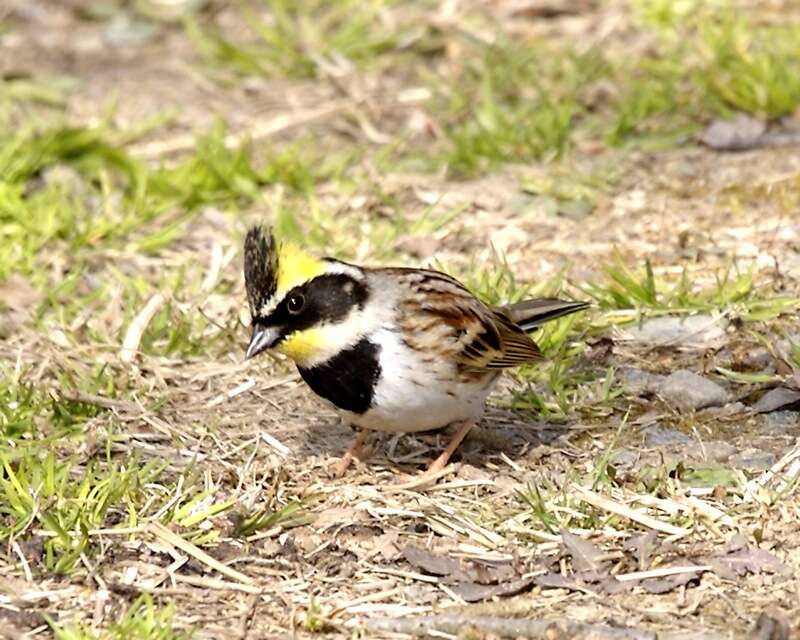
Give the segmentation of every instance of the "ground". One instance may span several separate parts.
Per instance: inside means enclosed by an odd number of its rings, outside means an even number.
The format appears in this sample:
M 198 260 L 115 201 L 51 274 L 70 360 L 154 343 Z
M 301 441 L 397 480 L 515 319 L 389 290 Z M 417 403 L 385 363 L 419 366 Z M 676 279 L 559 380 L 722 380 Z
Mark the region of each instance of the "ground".
M 800 14 L 790 2 L 389 2 L 99 2 L 13 1 L 0 9 L 0 236 L 0 539 L 0 634 L 12 638 L 556 637 L 573 638 L 787 638 L 798 629 L 800 426 L 800 159 L 797 132 Z M 453 273 L 489 302 L 552 294 L 592 301 L 592 309 L 536 334 L 548 362 L 508 373 L 492 395 L 484 418 L 434 485 L 404 488 L 441 449 L 447 433 L 372 437 L 372 454 L 340 479 L 329 472 L 354 435 L 279 356 L 242 360 L 249 333 L 241 264 L 243 233 L 251 223 L 265 222 L 313 252 L 371 264 L 431 265 Z M 728 123 L 744 141 L 732 152 L 706 127 Z

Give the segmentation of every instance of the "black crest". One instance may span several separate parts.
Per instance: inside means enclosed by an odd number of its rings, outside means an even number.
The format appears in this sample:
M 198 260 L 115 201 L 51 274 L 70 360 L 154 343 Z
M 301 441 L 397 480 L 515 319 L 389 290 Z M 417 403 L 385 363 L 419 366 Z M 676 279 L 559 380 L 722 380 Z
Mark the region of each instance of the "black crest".
M 260 309 L 271 300 L 277 290 L 278 252 L 275 239 L 270 229 L 265 229 L 260 226 L 254 226 L 247 233 L 244 245 L 244 270 L 246 290 L 252 316 L 255 317 Z

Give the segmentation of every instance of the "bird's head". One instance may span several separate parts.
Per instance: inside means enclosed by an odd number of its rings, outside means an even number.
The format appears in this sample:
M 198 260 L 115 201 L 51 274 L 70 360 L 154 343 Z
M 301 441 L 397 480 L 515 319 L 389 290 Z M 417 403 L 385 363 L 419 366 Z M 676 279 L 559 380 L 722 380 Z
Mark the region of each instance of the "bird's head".
M 362 269 L 335 260 L 314 258 L 289 242 L 277 242 L 271 230 L 258 226 L 250 229 L 246 236 L 244 250 L 244 269 L 246 289 L 252 320 L 252 333 L 245 358 L 251 358 L 268 349 L 274 348 L 290 357 L 300 366 L 309 367 L 324 362 L 344 348 L 358 341 L 363 334 L 364 309 L 369 293 Z

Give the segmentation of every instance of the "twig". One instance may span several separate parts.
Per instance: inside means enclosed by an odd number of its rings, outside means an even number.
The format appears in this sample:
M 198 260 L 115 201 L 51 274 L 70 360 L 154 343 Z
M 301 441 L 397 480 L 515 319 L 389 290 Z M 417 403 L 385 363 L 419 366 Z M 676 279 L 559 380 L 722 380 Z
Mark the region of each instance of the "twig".
M 20 561 L 27 582 L 33 582 L 33 576 L 28 562 L 21 548 L 16 540 L 10 545 L 18 557 Z
M 625 574 L 620 574 L 615 576 L 616 580 L 621 582 L 634 581 L 651 578 L 662 577 L 686 573 L 700 573 L 714 570 L 711 565 L 691 565 L 685 566 L 666 567 L 661 569 L 633 572 Z
M 763 487 L 770 483 L 775 476 L 797 459 L 800 459 L 800 438 L 795 442 L 795 446 L 791 449 L 769 469 L 756 478 L 748 482 L 747 489 L 752 492 L 757 491 L 758 487 Z
M 250 378 L 229 391 L 219 394 L 206 404 L 206 408 L 210 408 L 219 405 L 227 399 L 231 399 L 251 389 L 256 383 L 255 379 Z
M 262 593 L 262 589 L 256 585 L 246 584 L 241 584 L 237 582 L 231 582 L 209 577 L 178 574 L 172 574 L 170 577 L 178 582 L 211 589 L 219 590 L 238 591 L 257 595 Z
M 368 594 L 340 604 L 330 612 L 329 617 L 332 618 L 343 612 L 360 604 L 386 600 L 390 598 L 394 598 L 403 591 L 403 587 L 392 587 L 392 588 Z
M 147 528 L 140 526 L 135 527 L 106 528 L 94 529 L 87 530 L 87 535 L 92 536 L 123 535 L 131 535 L 144 532 Z M 48 537 L 59 537 L 59 532 L 47 529 L 35 529 L 34 532 L 37 536 Z
M 247 638 L 255 616 L 257 607 L 260 599 L 256 593 L 250 599 L 246 611 L 242 618 L 242 629 L 238 640 L 246 640 Z
M 257 124 L 244 133 L 226 135 L 223 141 L 226 148 L 235 148 L 241 145 L 245 140 L 255 140 L 271 136 L 291 128 L 309 123 L 313 121 L 336 113 L 344 108 L 345 102 L 337 102 L 312 109 L 281 114 L 269 120 Z M 195 134 L 181 134 L 165 140 L 158 140 L 134 146 L 128 150 L 133 155 L 148 159 L 156 158 L 172 154 L 192 150 L 196 145 L 197 139 Z
M 596 507 L 631 520 L 651 529 L 676 536 L 683 536 L 688 535 L 690 531 L 658 520 L 641 512 L 609 499 L 578 485 L 572 485 L 581 500 Z
M 136 357 L 143 333 L 154 316 L 163 305 L 166 299 L 162 293 L 157 293 L 150 298 L 145 306 L 136 316 L 131 322 L 126 333 L 120 353 L 120 358 L 123 362 L 128 363 L 132 362 Z
M 284 457 L 288 457 L 291 453 L 291 449 L 290 449 L 273 436 L 265 432 L 263 432 L 260 434 L 263 441 L 269 446 L 275 450 Z
M 364 625 L 369 630 L 423 636 L 430 635 L 431 631 L 460 634 L 467 628 L 472 628 L 484 634 L 494 634 L 504 637 L 524 638 L 534 640 L 548 640 L 553 637 L 563 640 L 656 640 L 657 633 L 634 629 L 627 629 L 598 624 L 582 623 L 556 619 L 542 620 L 449 614 L 399 618 L 376 618 L 364 620 Z
M 424 473 L 417 477 L 407 482 L 390 485 L 386 487 L 381 487 L 382 491 L 390 493 L 413 489 L 423 489 L 434 483 L 438 479 L 447 475 L 456 469 L 456 464 L 449 464 L 443 469 L 432 474 Z
M 222 247 L 218 242 L 214 242 L 211 249 L 211 259 L 209 269 L 201 285 L 201 290 L 205 292 L 211 292 L 216 284 L 221 270 L 224 256 Z
M 142 408 L 131 402 L 124 400 L 111 398 L 83 392 L 75 390 L 62 391 L 59 392 L 62 399 L 83 404 L 91 405 L 108 409 L 116 409 L 140 412 Z
M 149 532 L 163 542 L 179 549 L 209 567 L 230 578 L 246 585 L 254 585 L 254 580 L 248 576 L 231 568 L 215 559 L 195 545 L 189 542 L 163 525 L 157 522 L 151 522 L 147 528 Z M 254 587 L 256 591 L 247 591 L 252 593 L 260 592 L 260 588 Z M 174 578 L 178 579 L 177 574 Z

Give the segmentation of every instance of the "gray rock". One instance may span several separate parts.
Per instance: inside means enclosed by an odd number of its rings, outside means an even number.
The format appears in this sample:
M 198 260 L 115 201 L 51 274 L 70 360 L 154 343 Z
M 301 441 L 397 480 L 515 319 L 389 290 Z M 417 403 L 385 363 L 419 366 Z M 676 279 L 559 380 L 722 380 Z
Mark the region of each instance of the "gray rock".
M 726 462 L 730 457 L 736 451 L 736 447 L 725 441 L 715 440 L 703 443 L 707 459 L 714 462 Z
M 744 114 L 737 114 L 734 118 L 727 120 L 718 119 L 713 121 L 699 137 L 702 143 L 715 150 L 738 151 L 754 148 L 763 145 L 763 138 L 767 130 L 767 123 Z
M 619 377 L 621 385 L 626 392 L 631 394 L 638 395 L 645 393 L 652 393 L 656 391 L 660 383 L 664 380 L 665 376 L 648 372 L 637 368 L 628 367 L 619 370 L 617 374 Z
M 728 418 L 747 413 L 749 414 L 749 408 L 741 402 L 736 401 L 732 401 L 720 407 L 715 407 L 707 409 L 707 416 L 710 418 L 718 418 L 716 419 Z
M 622 448 L 615 452 L 611 457 L 611 462 L 615 467 L 624 468 L 634 468 L 641 458 L 641 452 L 628 448 Z
M 657 637 L 661 640 L 725 640 L 730 637 L 713 631 L 707 631 L 703 629 L 694 629 L 690 631 L 672 631 L 664 633 L 659 631 Z
M 785 410 L 778 410 L 761 416 L 761 431 L 766 434 L 771 435 L 783 435 L 791 432 L 800 430 L 800 412 Z
M 742 359 L 742 364 L 747 370 L 754 371 L 759 371 L 763 370 L 774 363 L 774 357 L 770 351 L 763 347 L 758 347 L 752 349 L 745 353 Z
M 784 408 L 794 410 L 795 406 L 800 407 L 800 390 L 792 389 L 788 387 L 782 386 L 770 390 L 763 396 L 759 400 L 753 407 L 754 411 L 761 413 L 766 413 L 778 410 Z
M 114 47 L 122 47 L 138 45 L 153 39 L 157 35 L 155 29 L 152 23 L 137 18 L 123 11 L 119 11 L 114 14 L 108 22 L 105 30 L 104 39 L 107 44 Z
M 657 391 L 665 400 L 682 409 L 699 409 L 716 406 L 723 406 L 729 399 L 728 392 L 718 384 L 706 378 L 685 369 L 680 369 L 667 376 L 659 385 Z
M 720 416 L 731 416 L 737 414 L 746 412 L 749 408 L 741 402 L 737 401 L 735 402 L 731 402 L 723 407 L 718 414 Z
M 760 472 L 765 471 L 775 464 L 777 458 L 774 454 L 757 449 L 751 448 L 730 457 L 728 462 L 734 467 L 745 471 Z
M 691 442 L 691 438 L 684 433 L 678 430 L 666 428 L 656 424 L 644 428 L 641 432 L 644 437 L 644 444 L 648 447 L 653 447 L 684 444 Z
M 685 317 L 666 316 L 648 319 L 637 326 L 628 328 L 626 332 L 628 338 L 637 341 L 659 344 L 669 344 L 677 346 L 704 347 L 720 343 L 724 340 L 727 322 L 724 318 L 703 314 Z

